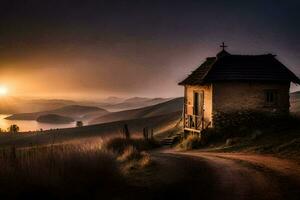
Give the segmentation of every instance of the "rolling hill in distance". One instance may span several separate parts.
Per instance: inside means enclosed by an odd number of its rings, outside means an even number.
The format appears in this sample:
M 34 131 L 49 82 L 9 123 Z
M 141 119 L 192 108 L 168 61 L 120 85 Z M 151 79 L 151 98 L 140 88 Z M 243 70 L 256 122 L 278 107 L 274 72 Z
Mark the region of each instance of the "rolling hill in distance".
M 11 120 L 35 120 L 39 117 L 45 115 L 53 114 L 61 116 L 70 117 L 74 119 L 79 119 L 86 114 L 94 112 L 97 112 L 98 115 L 103 115 L 108 113 L 109 112 L 104 109 L 98 108 L 99 107 L 90 106 L 72 105 L 68 105 L 57 109 L 39 112 L 28 113 L 24 113 L 14 114 L 6 118 L 6 119 Z
M 176 126 L 180 120 L 182 113 L 182 108 L 183 98 L 181 97 L 158 104 L 142 108 L 116 112 L 108 112 L 102 116 L 99 116 L 100 108 L 89 107 L 92 112 L 82 115 L 82 118 L 91 118 L 91 124 L 82 127 L 66 128 L 51 130 L 45 130 L 36 135 L 37 132 L 22 134 L 22 133 L 13 135 L 7 134 L 0 137 L 0 142 L 3 146 L 13 144 L 17 146 L 28 146 L 33 141 L 37 144 L 49 144 L 53 139 L 53 133 L 60 133 L 55 135 L 55 139 L 56 143 L 66 143 L 86 140 L 89 141 L 101 137 L 102 139 L 120 136 L 120 132 L 125 124 L 127 124 L 132 134 L 141 137 L 142 131 L 144 127 L 147 127 L 154 130 L 154 133 L 157 134 L 170 129 Z M 61 115 L 63 110 L 65 114 L 82 114 L 83 106 L 77 108 L 76 113 L 73 109 L 71 113 L 73 106 L 69 106 L 57 109 Z M 38 113 L 31 113 L 30 117 L 36 117 Z M 57 117 L 50 114 L 47 114 L 55 118 Z
M 27 147 L 31 145 L 45 145 L 50 144 L 53 140 L 53 135 L 55 134 L 55 144 L 64 143 L 89 142 L 94 141 L 100 137 L 100 139 L 105 140 L 109 139 L 113 137 L 121 137 L 120 132 L 125 124 L 127 124 L 132 135 L 139 137 L 142 137 L 142 131 L 145 126 L 154 130 L 154 134 L 159 134 L 160 132 L 173 127 L 179 122 L 181 115 L 181 110 L 180 112 L 170 113 L 168 114 L 151 117 L 136 119 L 117 121 L 107 123 L 84 126 L 82 127 L 66 128 L 51 130 L 45 130 L 42 132 L 28 132 L 25 134 L 21 133 L 13 134 L 4 134 L 0 135 L 0 146 L 7 146 L 14 145 L 20 147 Z
M 17 113 L 9 116 L 5 119 L 12 120 L 36 120 L 44 116 L 51 115 L 57 115 L 57 117 L 68 117 L 74 120 L 81 120 L 89 123 L 90 124 L 106 123 L 109 122 L 125 120 L 143 118 L 161 115 L 167 114 L 180 111 L 183 103 L 183 98 L 176 98 L 171 100 L 167 100 L 162 98 L 155 98 L 153 99 L 136 97 L 121 101 L 123 103 L 114 104 L 118 107 L 122 106 L 121 107 L 125 108 L 128 104 L 129 109 L 121 111 L 114 112 L 110 112 L 105 109 L 94 106 L 78 105 L 69 105 L 61 107 L 56 109 L 37 112 L 25 113 Z M 142 108 L 130 109 L 131 107 L 141 106 L 144 105 Z
M 73 105 L 77 104 L 76 101 L 60 99 L 33 99 L 18 97 L 5 96 L 0 98 L 0 113 L 3 114 L 21 113 L 30 112 L 37 112 L 56 109 L 69 105 Z
M 105 123 L 109 122 L 126 120 L 133 119 L 145 118 L 150 117 L 168 114 L 170 113 L 179 112 L 182 110 L 183 101 L 183 97 L 179 97 L 165 102 L 154 105 L 136 109 L 114 112 L 101 116 L 98 117 L 92 120 L 91 120 L 89 124 L 96 124 Z
M 42 115 L 37 118 L 36 121 L 38 122 L 47 123 L 60 124 L 64 124 L 74 122 L 74 119 L 70 117 L 63 116 L 55 114 L 45 114 L 47 115 Z
M 118 111 L 143 107 L 161 103 L 165 101 L 170 100 L 170 98 L 149 98 L 137 97 L 129 98 L 109 97 L 95 101 L 79 101 L 75 100 L 55 99 L 33 99 L 20 97 L 6 96 L 0 98 L 0 114 L 6 114 L 29 113 L 38 112 L 57 109 L 66 106 L 73 105 L 92 106 L 99 107 L 105 109 L 109 111 Z
M 123 101 L 113 105 L 103 106 L 102 107 L 110 111 L 119 111 L 133 109 L 140 108 L 157 104 L 165 102 L 170 100 L 173 98 L 148 98 L 138 97 L 134 97 L 132 98 L 126 99 Z

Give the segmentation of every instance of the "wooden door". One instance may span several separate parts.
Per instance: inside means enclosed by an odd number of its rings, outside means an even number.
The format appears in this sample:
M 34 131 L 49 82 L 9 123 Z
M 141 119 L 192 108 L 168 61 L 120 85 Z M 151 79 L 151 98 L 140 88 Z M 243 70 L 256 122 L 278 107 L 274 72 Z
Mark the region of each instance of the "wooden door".
M 193 115 L 200 116 L 202 117 L 203 115 L 204 98 L 204 92 L 202 91 L 196 91 L 198 92 L 194 92 L 193 103 Z

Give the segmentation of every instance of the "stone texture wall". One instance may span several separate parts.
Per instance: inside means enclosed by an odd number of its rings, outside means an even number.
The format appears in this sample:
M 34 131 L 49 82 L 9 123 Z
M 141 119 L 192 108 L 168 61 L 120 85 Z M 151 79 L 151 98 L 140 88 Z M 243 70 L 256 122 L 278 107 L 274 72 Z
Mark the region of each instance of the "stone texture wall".
M 214 123 L 213 118 L 213 114 L 220 113 L 227 112 L 225 113 L 240 111 L 242 110 L 247 111 L 247 110 L 265 112 L 288 113 L 290 105 L 289 100 L 289 93 L 290 83 L 275 83 L 267 82 L 269 83 L 259 82 L 216 82 L 216 83 L 200 86 L 185 86 L 186 104 L 186 113 L 192 115 L 193 113 L 193 93 L 199 91 L 204 91 L 204 119 L 206 123 L 211 123 L 210 127 L 213 127 Z M 265 90 L 277 90 L 277 105 L 273 106 L 267 105 L 265 101 Z
M 218 82 L 213 84 L 213 112 L 223 112 L 243 110 L 254 110 L 270 112 L 276 112 L 289 113 L 289 91 L 290 83 L 280 83 L 248 82 Z M 277 101 L 277 105 L 272 106 L 268 106 L 265 101 L 265 90 L 277 90 Z

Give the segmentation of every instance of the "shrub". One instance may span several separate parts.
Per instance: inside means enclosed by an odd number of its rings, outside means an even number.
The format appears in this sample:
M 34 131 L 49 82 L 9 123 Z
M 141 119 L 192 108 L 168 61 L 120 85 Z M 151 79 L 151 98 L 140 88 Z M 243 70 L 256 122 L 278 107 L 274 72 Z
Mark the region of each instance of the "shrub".
M 138 151 L 135 147 L 131 146 L 128 146 L 118 158 L 118 160 L 122 162 L 122 170 L 125 174 L 130 172 L 133 170 L 138 169 L 142 169 L 149 166 L 153 163 L 152 162 L 150 155 L 144 151 Z
M 132 146 L 128 146 L 118 158 L 118 160 L 123 161 L 127 161 L 138 160 L 142 157 L 140 153 L 136 148 Z
M 214 134 L 218 135 L 224 139 L 234 137 L 238 137 L 245 136 L 251 134 L 255 131 L 269 131 L 281 129 L 290 128 L 297 125 L 299 121 L 298 119 L 292 116 L 288 115 L 278 115 L 280 114 L 261 112 L 257 111 L 245 110 L 246 111 L 231 112 L 227 113 L 223 112 L 219 112 L 214 114 L 215 125 L 214 132 L 222 134 Z
M 179 147 L 182 149 L 187 150 L 189 150 L 197 148 L 201 146 L 201 139 L 198 135 L 192 134 L 187 137 L 188 138 L 183 139 L 181 143 L 179 143 Z
M 76 127 L 82 127 L 83 126 L 83 122 L 81 121 L 76 121 Z
M 216 131 L 216 129 L 212 128 L 208 128 L 204 130 L 201 133 L 201 141 L 202 145 L 208 144 L 208 143 L 216 141 L 220 138 L 221 133 Z
M 8 129 L 9 132 L 12 133 L 18 133 L 19 131 L 19 126 L 15 124 L 11 125 L 10 126 Z
M 119 138 L 115 138 L 108 141 L 105 146 L 106 149 L 118 154 L 122 154 L 124 151 L 126 149 L 131 146 L 135 148 L 137 149 L 135 150 L 141 151 L 150 150 L 156 148 L 160 146 L 158 142 L 157 142 L 153 139 L 146 140 L 142 139 L 129 139 Z
M 139 162 L 140 167 L 143 168 L 150 166 L 152 163 L 151 157 L 150 157 L 149 153 L 148 153 L 144 151 L 142 152 L 141 153 L 142 157 Z
M 130 172 L 135 169 L 142 169 L 151 165 L 152 161 L 150 155 L 146 152 L 144 151 L 159 147 L 159 145 L 155 140 L 151 139 L 132 139 L 118 138 L 114 138 L 107 142 L 105 148 L 110 151 L 118 155 L 118 161 L 121 161 L 122 165 L 122 170 L 125 174 Z
M 234 137 L 236 138 L 228 138 L 226 141 L 225 145 L 227 146 L 231 146 L 239 143 L 239 141 L 240 143 L 242 139 L 238 137 Z

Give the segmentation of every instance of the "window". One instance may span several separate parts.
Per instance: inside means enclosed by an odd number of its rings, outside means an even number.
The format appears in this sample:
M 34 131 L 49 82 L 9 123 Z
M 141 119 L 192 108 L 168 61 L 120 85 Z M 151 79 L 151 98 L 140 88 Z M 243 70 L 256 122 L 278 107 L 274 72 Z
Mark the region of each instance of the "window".
M 276 90 L 265 90 L 265 103 L 268 105 L 276 105 L 277 103 L 278 95 L 278 91 Z

